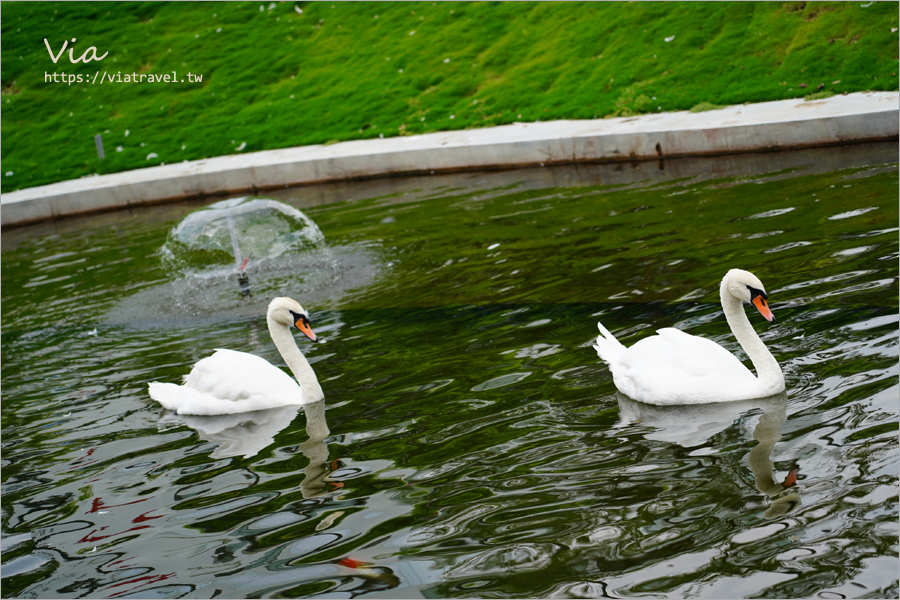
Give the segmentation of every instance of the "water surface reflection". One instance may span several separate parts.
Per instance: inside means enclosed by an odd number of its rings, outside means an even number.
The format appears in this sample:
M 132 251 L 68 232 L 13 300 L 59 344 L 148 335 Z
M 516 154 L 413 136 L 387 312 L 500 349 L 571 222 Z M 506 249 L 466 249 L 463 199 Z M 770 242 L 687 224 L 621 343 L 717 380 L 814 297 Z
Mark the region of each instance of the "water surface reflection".
M 281 365 L 264 331 L 265 294 L 242 299 L 233 281 L 172 282 L 156 254 L 172 227 L 201 203 L 140 209 L 7 231 L 2 238 L 2 513 L 4 594 L 21 597 L 624 597 L 684 598 L 897 596 L 898 223 L 896 145 L 817 152 L 683 163 L 531 170 L 285 190 L 282 200 L 302 209 L 324 233 L 329 252 L 253 274 L 256 288 L 299 298 L 324 341 L 305 350 L 325 390 L 325 402 L 294 411 L 217 421 L 172 420 L 146 395 L 147 381 L 175 381 L 218 346 L 248 351 Z M 754 269 L 770 286 L 778 321 L 761 335 L 785 370 L 788 398 L 694 414 L 657 414 L 619 399 L 608 371 L 591 348 L 598 317 L 629 345 L 649 332 L 647 322 L 707 337 L 742 356 L 722 320 L 716 294 L 724 265 Z M 784 489 L 798 465 L 799 482 Z
M 765 518 L 775 518 L 793 511 L 799 506 L 800 498 L 796 485 L 799 470 L 796 466 L 780 481 L 775 479 L 772 453 L 782 436 L 781 429 L 787 418 L 788 399 L 786 393 L 759 399 L 699 405 L 657 406 L 638 402 L 620 393 L 616 394 L 623 426 L 630 424 L 640 424 L 652 429 L 644 434 L 646 438 L 677 444 L 686 448 L 702 447 L 714 435 L 730 427 L 751 412 L 759 413 L 758 422 L 748 433 L 759 443 L 751 449 L 746 458 L 757 489 L 773 501 L 764 514 Z
M 215 459 L 236 456 L 250 458 L 256 455 L 259 451 L 273 443 L 275 435 L 289 425 L 300 409 L 300 405 L 280 407 L 264 410 L 225 415 L 205 416 L 167 414 L 158 421 L 160 431 L 184 425 L 196 430 L 200 438 L 217 445 L 209 456 Z

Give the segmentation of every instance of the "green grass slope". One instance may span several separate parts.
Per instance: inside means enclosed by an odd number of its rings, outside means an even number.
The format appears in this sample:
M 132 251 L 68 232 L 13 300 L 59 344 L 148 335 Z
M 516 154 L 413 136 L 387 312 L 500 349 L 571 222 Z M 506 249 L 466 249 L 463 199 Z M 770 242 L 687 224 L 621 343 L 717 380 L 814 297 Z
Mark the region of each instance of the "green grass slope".
M 809 94 L 898 89 L 898 2 L 730 2 L 467 3 L 267 2 L 127 2 L 3 3 L 0 12 L 2 36 L 2 191 L 6 191 L 79 177 L 228 154 L 321 143 L 552 119 L 587 119 L 801 97 Z M 71 63 L 68 48 L 54 64 L 43 39 L 57 55 L 67 39 L 76 59 L 94 46 L 101 61 Z M 102 133 L 107 158 L 98 159 L 93 135 Z M 174 73 L 176 83 L 147 83 L 147 77 Z M 81 83 L 51 82 L 52 74 L 82 77 Z M 145 81 L 125 83 L 126 75 Z M 203 81 L 188 81 L 188 72 Z

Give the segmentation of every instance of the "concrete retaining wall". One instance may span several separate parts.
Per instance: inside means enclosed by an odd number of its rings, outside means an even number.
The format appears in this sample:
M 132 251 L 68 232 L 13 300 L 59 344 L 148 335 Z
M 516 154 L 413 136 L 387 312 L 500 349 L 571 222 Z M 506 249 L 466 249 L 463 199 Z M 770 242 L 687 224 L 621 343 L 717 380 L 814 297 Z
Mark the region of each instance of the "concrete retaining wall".
M 516 124 L 486 129 L 453 131 L 414 136 L 302 147 L 227 156 L 68 181 L 4 194 L 0 200 L 0 220 L 3 226 L 19 225 L 63 216 L 214 194 L 241 193 L 335 180 L 562 163 L 655 160 L 681 156 L 708 155 L 777 150 L 899 138 L 900 132 L 900 94 L 895 92 L 849 94 L 816 101 L 790 100 L 738 106 L 703 113 L 675 112 L 614 119 Z

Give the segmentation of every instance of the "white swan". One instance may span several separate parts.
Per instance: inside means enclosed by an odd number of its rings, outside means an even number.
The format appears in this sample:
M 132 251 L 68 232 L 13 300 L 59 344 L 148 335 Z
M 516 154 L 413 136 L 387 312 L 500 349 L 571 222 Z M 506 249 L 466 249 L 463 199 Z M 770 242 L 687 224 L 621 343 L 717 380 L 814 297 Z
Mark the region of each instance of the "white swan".
M 598 323 L 600 334 L 594 347 L 601 359 L 608 363 L 616 386 L 624 395 L 641 402 L 658 405 L 694 404 L 762 398 L 783 392 L 785 388 L 784 376 L 778 363 L 752 327 L 743 309 L 742 301 L 752 303 L 769 322 L 775 319 L 766 302 L 767 295 L 759 279 L 747 271 L 732 269 L 723 278 L 720 288 L 721 302 L 728 325 L 758 372 L 758 378 L 726 349 L 710 340 L 688 334 L 673 328 L 659 329 L 657 334 L 643 339 L 626 349 L 602 324 Z
M 166 408 L 179 414 L 196 415 L 219 415 L 261 410 L 283 406 L 311 403 L 323 399 L 324 395 L 313 370 L 299 349 L 290 331 L 293 324 L 314 342 L 318 339 L 309 326 L 308 313 L 295 301 L 289 298 L 276 298 L 270 303 L 267 313 L 267 322 L 270 335 L 282 357 L 296 377 L 296 381 L 261 357 L 238 351 L 219 349 L 211 356 L 197 362 L 181 386 L 169 383 L 149 382 L 149 395 Z

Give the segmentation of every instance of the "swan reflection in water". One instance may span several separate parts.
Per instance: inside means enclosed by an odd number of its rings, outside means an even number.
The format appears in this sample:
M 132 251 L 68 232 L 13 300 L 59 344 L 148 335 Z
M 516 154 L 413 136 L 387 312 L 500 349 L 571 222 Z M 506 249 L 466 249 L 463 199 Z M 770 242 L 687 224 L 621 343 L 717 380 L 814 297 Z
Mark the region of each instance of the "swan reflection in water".
M 305 413 L 307 438 L 298 448 L 309 461 L 304 470 L 305 476 L 300 485 L 304 499 L 327 493 L 329 483 L 328 476 L 331 471 L 326 440 L 330 433 L 325 416 L 325 401 L 321 400 L 317 402 L 235 414 L 205 416 L 168 414 L 159 421 L 160 430 L 185 424 L 195 430 L 200 438 L 218 445 L 209 456 L 214 459 L 218 459 L 239 456 L 250 458 L 274 443 L 274 437 L 294 420 L 301 408 Z
M 274 443 L 274 437 L 292 422 L 300 409 L 300 405 L 294 405 L 250 412 L 207 416 L 167 414 L 160 419 L 159 426 L 166 429 L 180 425 L 185 425 L 195 430 L 201 439 L 218 445 L 209 456 L 216 459 L 240 456 L 247 458 L 253 457 L 266 447 Z
M 218 444 L 210 456 L 215 459 L 239 456 L 250 458 L 274 443 L 274 437 L 291 423 L 301 408 L 305 414 L 307 439 L 296 447 L 308 460 L 299 488 L 304 499 L 321 497 L 341 489 L 344 483 L 331 476 L 342 466 L 339 460 L 330 461 L 326 439 L 330 434 L 325 412 L 325 400 L 310 403 L 228 415 L 201 416 L 168 414 L 159 421 L 161 429 L 186 425 L 195 430 L 201 439 Z M 389 590 L 399 586 L 401 581 L 391 568 L 349 557 L 333 561 L 340 575 L 352 576 L 355 583 L 354 595 Z M 315 526 L 317 532 L 329 529 L 344 514 L 345 510 L 337 510 L 330 513 Z M 215 556 L 218 563 L 234 560 L 234 550 L 222 545 Z
M 638 423 L 655 428 L 645 434 L 645 438 L 679 444 L 684 447 L 700 446 L 717 433 L 726 429 L 745 414 L 758 408 L 763 411 L 751 436 L 759 443 L 749 452 L 748 461 L 757 489 L 773 501 L 764 514 L 764 518 L 774 518 L 793 512 L 800 505 L 800 497 L 796 490 L 797 468 L 793 469 L 784 480 L 778 481 L 774 474 L 774 465 L 771 455 L 775 445 L 781 438 L 781 426 L 786 422 L 787 395 L 783 392 L 762 399 L 693 405 L 656 406 L 638 402 L 620 393 L 616 393 L 620 411 L 620 426 Z

